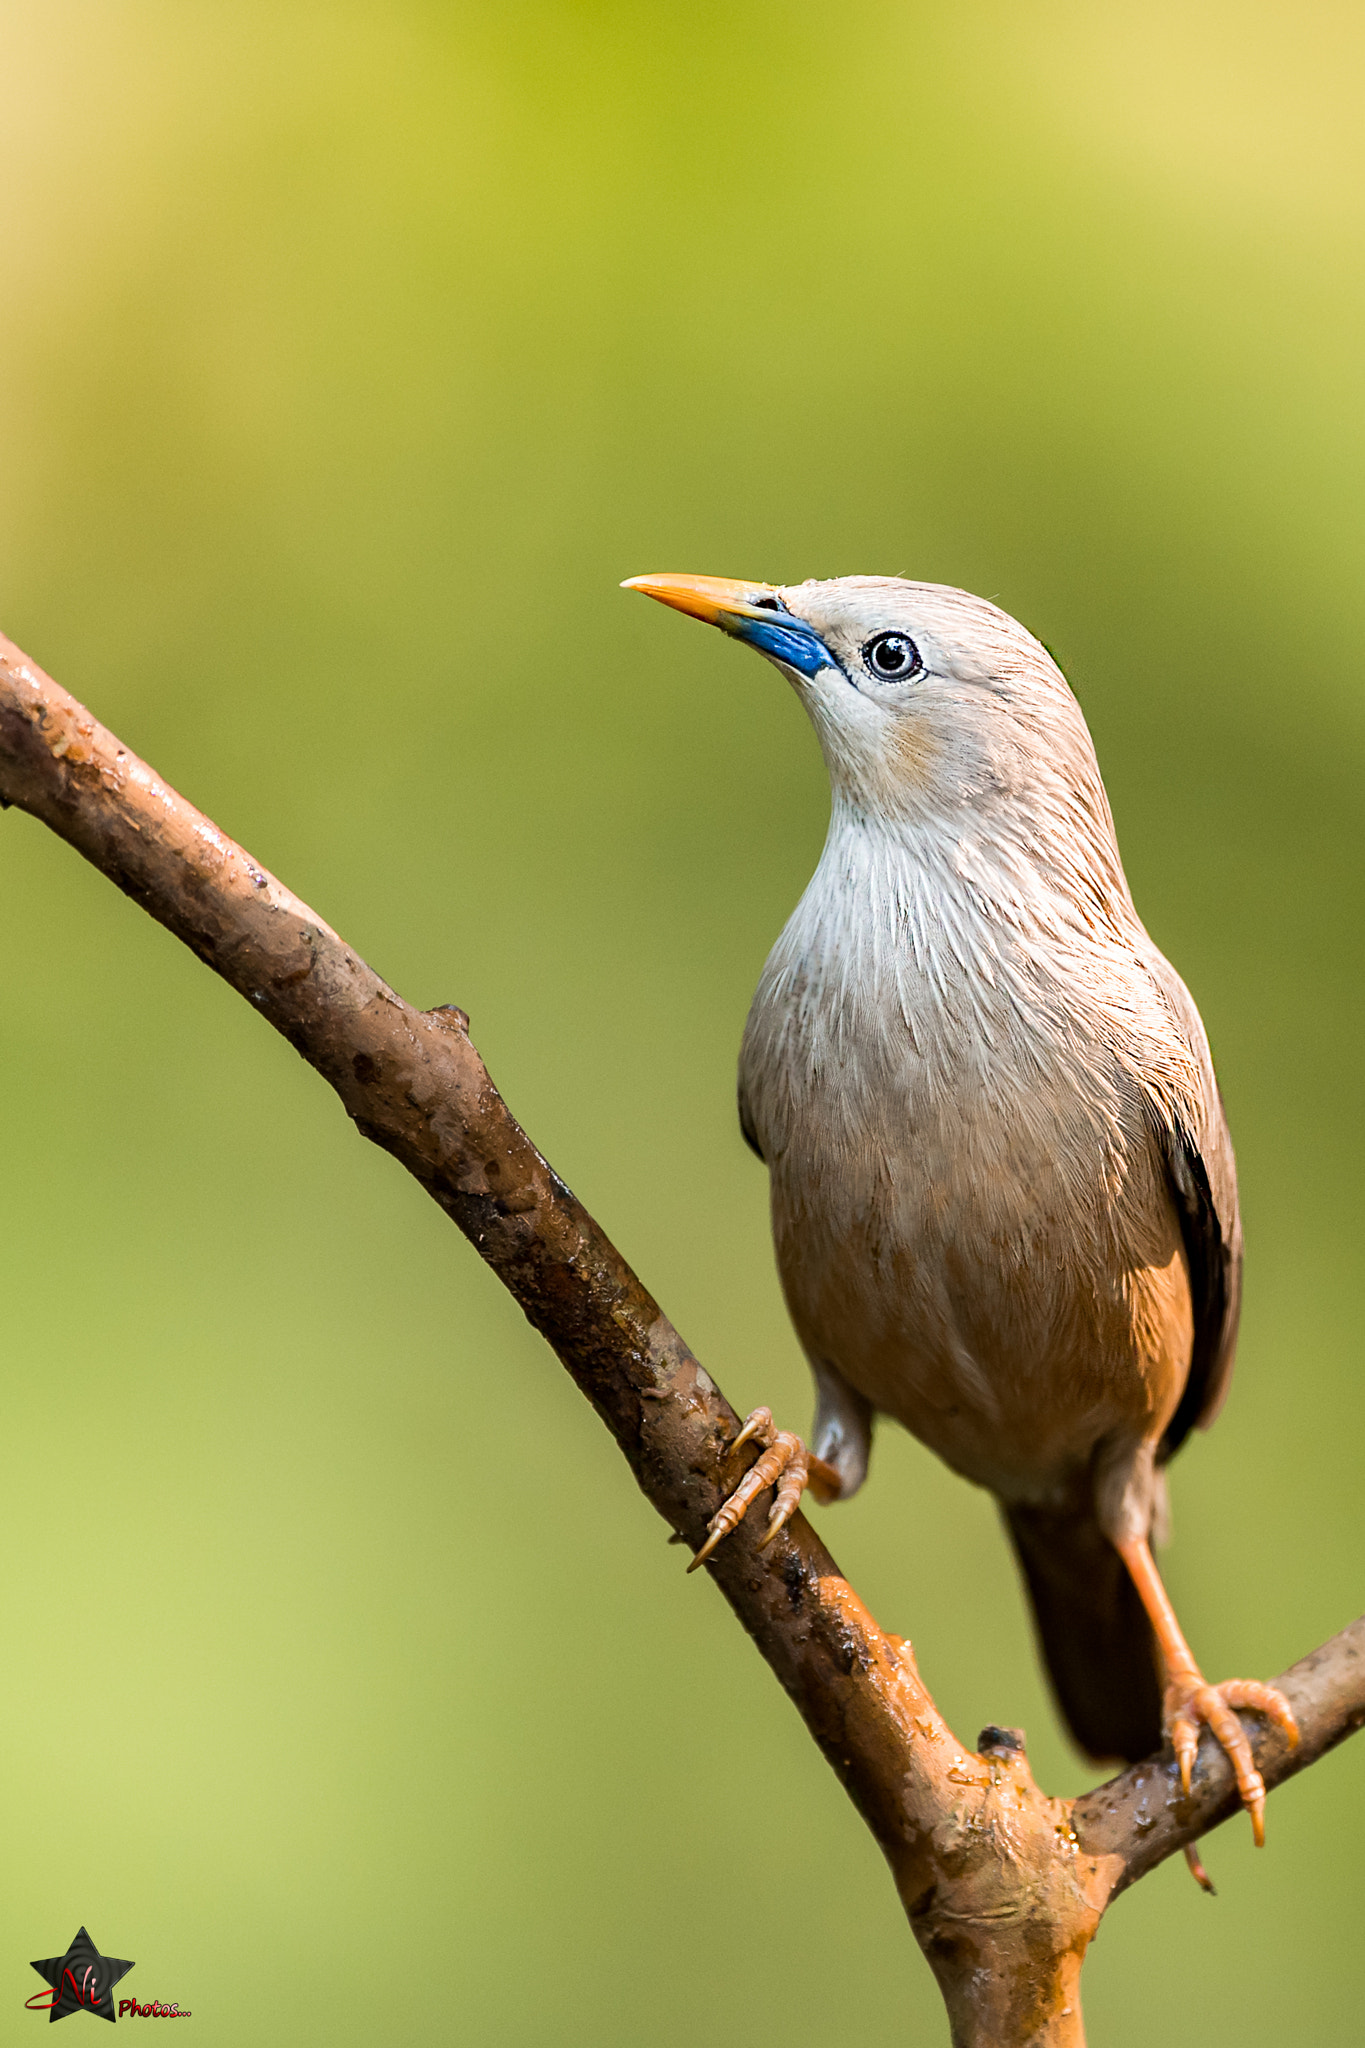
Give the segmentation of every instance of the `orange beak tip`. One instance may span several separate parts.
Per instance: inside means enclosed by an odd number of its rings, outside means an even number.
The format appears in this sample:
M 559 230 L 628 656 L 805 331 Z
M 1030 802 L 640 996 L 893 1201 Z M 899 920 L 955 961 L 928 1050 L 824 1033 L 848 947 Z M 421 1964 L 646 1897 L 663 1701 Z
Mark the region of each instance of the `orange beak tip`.
M 621 587 L 639 592 L 707 623 L 718 624 L 726 618 L 758 616 L 753 601 L 755 596 L 767 590 L 769 586 L 730 579 L 669 573 L 654 573 L 624 580 Z

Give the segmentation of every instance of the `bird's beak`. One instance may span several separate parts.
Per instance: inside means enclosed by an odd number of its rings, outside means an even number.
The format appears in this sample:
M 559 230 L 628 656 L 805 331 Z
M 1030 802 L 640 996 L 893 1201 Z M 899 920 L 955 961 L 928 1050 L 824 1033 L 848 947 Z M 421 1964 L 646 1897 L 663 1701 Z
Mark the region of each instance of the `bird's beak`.
M 674 574 L 652 574 L 626 580 L 621 587 L 640 592 L 748 642 L 772 658 L 807 675 L 838 665 L 811 624 L 791 613 L 775 586 L 711 577 Z
M 651 574 L 627 580 L 621 587 L 639 591 L 663 603 L 728 631 L 735 632 L 741 620 L 771 617 L 776 605 L 776 590 L 765 584 L 752 584 L 725 578 L 671 574 Z M 760 596 L 769 599 L 764 607 L 756 603 Z

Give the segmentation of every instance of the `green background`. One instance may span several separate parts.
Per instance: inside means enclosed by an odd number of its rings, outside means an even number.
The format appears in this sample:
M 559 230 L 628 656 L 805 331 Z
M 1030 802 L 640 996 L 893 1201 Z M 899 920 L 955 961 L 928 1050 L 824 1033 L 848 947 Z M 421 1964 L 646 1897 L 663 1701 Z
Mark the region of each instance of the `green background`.
M 1347 5 L 1036 4 L 424 4 L 413 0 L 4 0 L 0 618 L 7 632 L 318 909 L 414 1002 L 460 1002 L 513 1108 L 649 1283 L 740 1408 L 762 1400 L 802 1428 L 811 1397 L 770 1269 L 763 1176 L 734 1127 L 733 1060 L 752 984 L 819 851 L 826 801 L 814 740 L 779 677 L 748 654 L 615 588 L 661 567 L 775 579 L 876 570 L 954 582 L 999 599 L 1059 654 L 1092 721 L 1139 907 L 1204 1007 L 1240 1149 L 1249 1252 L 1242 1364 L 1226 1416 L 1176 1467 L 1171 1587 L 1210 1675 L 1272 1675 L 1360 1609 L 1361 1350 L 1362 386 L 1365 26 Z M 62 1948 L 79 1923 L 138 1966 L 126 1989 L 191 2006 L 196 2041 L 730 2045 L 785 2032 L 861 2048 L 943 2038 L 941 2011 L 875 1851 L 784 1698 L 708 1583 L 688 1577 L 599 1423 L 456 1232 L 244 1005 L 36 823 L 0 818 L 0 1237 L 6 1436 L 0 1515 L 0 2042 L 35 2039 L 28 1958 Z M 1209 1842 L 1216 1903 L 1168 1864 L 1113 1911 L 1086 1970 L 1094 2044 L 1358 2042 L 1364 1743 L 1274 1796 L 1263 1855 L 1239 1821 Z M 1088 1781 L 1052 1719 L 993 1507 L 888 1426 L 863 1495 L 819 1524 L 883 1624 L 906 1634 L 959 1733 L 1019 1722 L 1050 1790 Z

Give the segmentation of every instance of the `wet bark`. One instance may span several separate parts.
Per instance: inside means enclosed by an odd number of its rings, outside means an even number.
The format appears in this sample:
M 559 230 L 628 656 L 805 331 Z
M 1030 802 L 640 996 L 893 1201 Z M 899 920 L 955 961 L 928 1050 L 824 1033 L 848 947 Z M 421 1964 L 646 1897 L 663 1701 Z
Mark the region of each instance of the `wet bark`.
M 635 1274 L 520 1128 L 489 1077 L 458 1007 L 417 1012 L 381 980 L 324 921 L 174 791 L 9 642 L 0 637 L 0 801 L 40 819 L 119 886 L 252 1004 L 332 1086 L 360 1132 L 399 1160 L 456 1223 L 553 1348 L 616 1439 L 643 1491 L 679 1537 L 695 1551 L 716 1508 L 755 1450 L 729 1459 L 738 1417 Z M 1121 1890 L 1235 1810 L 1231 1774 L 1221 1750 L 1204 1740 L 1191 1797 L 1182 1795 L 1170 1755 L 1158 1755 L 1075 1802 L 1049 1799 L 1033 1782 L 1018 1732 L 986 1729 L 973 1749 L 953 1735 L 921 1680 L 910 1645 L 882 1633 L 801 1515 L 763 1552 L 757 1520 L 746 1521 L 708 1563 L 711 1575 L 785 1688 L 888 1859 L 910 1925 L 936 1975 L 958 2048 L 1080 2048 L 1080 1964 L 1104 1909 Z M 1303 1731 L 1296 1753 L 1251 1721 L 1260 1768 L 1271 1787 L 1365 1723 L 1365 1620 L 1360 1620 L 1280 1678 Z

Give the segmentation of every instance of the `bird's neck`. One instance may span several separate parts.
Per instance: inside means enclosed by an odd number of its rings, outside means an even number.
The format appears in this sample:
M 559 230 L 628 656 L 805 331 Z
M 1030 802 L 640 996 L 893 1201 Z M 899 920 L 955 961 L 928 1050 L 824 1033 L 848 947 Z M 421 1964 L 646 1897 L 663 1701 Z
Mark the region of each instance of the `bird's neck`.
M 1003 1019 L 1013 1036 L 1028 1035 L 1031 1017 L 1040 1029 L 1055 1033 L 1059 1006 L 1086 1005 L 1112 982 L 1115 956 L 1131 957 L 1143 938 L 1113 841 L 1107 821 L 1048 816 L 1000 802 L 907 819 L 872 816 L 835 792 L 827 840 L 815 873 L 767 963 L 758 1002 L 780 1006 L 799 1030 L 798 1012 L 837 1036 L 861 1031 L 877 1019 L 935 1033 L 935 1017 L 945 1038 L 975 1031 L 988 1044 Z
M 988 799 L 892 817 L 870 812 L 835 787 L 825 847 L 801 905 L 828 939 L 857 946 L 894 931 L 919 951 L 956 950 L 965 966 L 978 965 L 984 951 L 993 958 L 1054 946 L 1131 943 L 1138 926 L 1105 802 L 1098 811 L 1086 800 L 1089 792 L 1060 789 L 1018 797 L 992 790 Z

